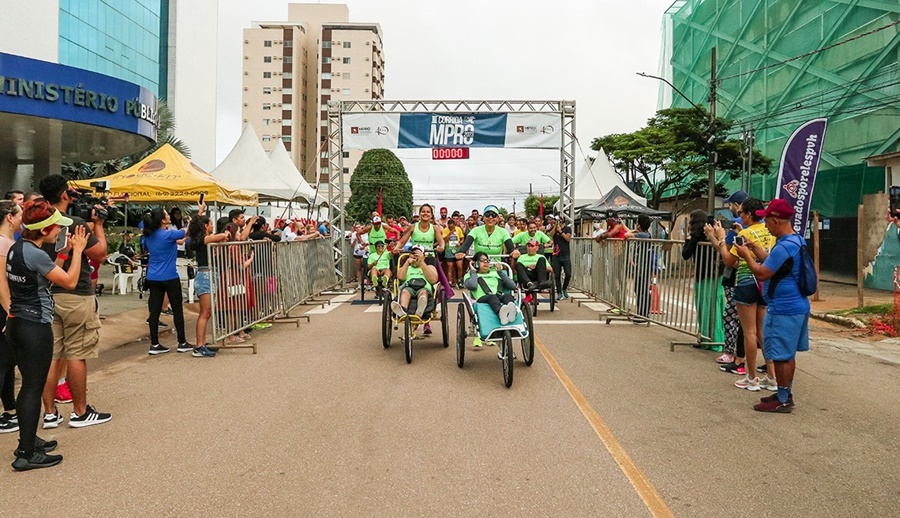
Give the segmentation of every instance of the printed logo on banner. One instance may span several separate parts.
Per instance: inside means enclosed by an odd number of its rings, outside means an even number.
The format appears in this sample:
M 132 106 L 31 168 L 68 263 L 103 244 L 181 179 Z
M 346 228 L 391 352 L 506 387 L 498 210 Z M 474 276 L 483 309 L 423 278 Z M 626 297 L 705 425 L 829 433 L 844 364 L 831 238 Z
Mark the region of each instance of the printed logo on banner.
M 798 191 L 800 183 L 798 180 L 794 180 L 784 185 L 783 184 L 783 188 L 791 197 L 796 199 L 798 195 Z
M 540 127 L 536 125 L 531 125 L 527 126 L 523 125 L 516 125 L 516 132 L 519 134 L 537 135 L 538 134 L 552 134 L 554 131 L 554 127 L 551 125 L 547 125 Z
M 443 147 L 503 147 L 505 142 L 506 114 L 401 114 L 400 121 L 399 148 Z
M 386 126 L 379 126 L 376 130 L 377 135 L 387 135 L 389 132 L 389 128 Z

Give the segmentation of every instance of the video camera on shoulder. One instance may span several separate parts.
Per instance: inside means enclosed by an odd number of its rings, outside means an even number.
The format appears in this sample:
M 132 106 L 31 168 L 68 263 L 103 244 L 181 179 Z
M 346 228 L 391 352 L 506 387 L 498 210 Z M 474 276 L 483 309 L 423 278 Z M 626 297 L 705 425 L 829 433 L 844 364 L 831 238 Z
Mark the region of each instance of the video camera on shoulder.
M 89 184 L 92 189 L 69 189 L 69 195 L 73 198 L 73 202 L 70 206 L 70 211 L 72 215 L 88 221 L 92 219 L 93 211 L 96 211 L 97 216 L 104 220 L 116 220 L 118 216 L 118 209 L 113 206 L 108 206 L 108 203 L 109 181 L 94 181 Z M 95 209 L 95 205 L 102 205 L 103 208 Z

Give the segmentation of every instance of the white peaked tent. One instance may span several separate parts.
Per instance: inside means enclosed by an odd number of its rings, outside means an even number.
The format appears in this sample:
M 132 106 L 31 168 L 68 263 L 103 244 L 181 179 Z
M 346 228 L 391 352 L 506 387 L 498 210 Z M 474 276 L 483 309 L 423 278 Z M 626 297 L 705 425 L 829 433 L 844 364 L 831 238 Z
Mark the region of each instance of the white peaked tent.
M 315 189 L 306 182 L 302 175 L 298 170 L 292 160 L 282 141 L 278 139 L 273 149 L 268 155 L 278 177 L 282 182 L 290 186 L 294 194 L 293 198 L 301 198 L 308 203 L 315 201 L 314 205 L 320 205 L 327 202 L 324 196 L 316 195 Z
M 294 196 L 294 187 L 284 182 L 279 176 L 275 167 L 259 141 L 257 136 L 251 125 L 247 123 L 242 134 L 229 154 L 211 173 L 217 179 L 240 188 L 258 192 L 260 200 L 291 200 Z
M 617 186 L 642 205 L 646 207 L 646 198 L 639 196 L 630 189 L 612 167 L 605 152 L 601 149 L 593 161 L 586 159 L 574 178 L 575 190 L 575 196 L 574 205 L 576 209 L 594 204 L 602 199 L 612 188 Z

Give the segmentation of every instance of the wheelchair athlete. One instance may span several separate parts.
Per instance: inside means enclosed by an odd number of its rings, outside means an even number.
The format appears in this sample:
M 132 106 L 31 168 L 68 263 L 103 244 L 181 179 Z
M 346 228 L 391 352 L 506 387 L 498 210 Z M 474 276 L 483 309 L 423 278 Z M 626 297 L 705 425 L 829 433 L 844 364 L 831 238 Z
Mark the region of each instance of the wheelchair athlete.
M 550 269 L 545 256 L 538 253 L 541 245 L 536 239 L 529 239 L 526 243 L 526 254 L 518 256 L 515 268 L 518 278 L 519 284 L 527 291 L 531 291 L 547 289 L 551 288 L 551 282 L 549 278 Z
M 391 302 L 391 309 L 397 317 L 405 317 L 411 300 L 414 296 L 417 301 L 415 315 L 421 319 L 427 306 L 429 297 L 433 297 L 433 284 L 438 283 L 438 273 L 435 267 L 425 263 L 424 247 L 420 245 L 413 245 L 410 250 L 410 254 L 407 259 L 398 269 L 397 278 L 404 283 L 400 286 L 399 299 Z
M 516 289 L 516 284 L 507 274 L 500 263 L 496 263 L 496 269 L 492 269 L 488 255 L 484 252 L 477 252 L 473 258 L 473 264 L 475 268 L 470 271 L 465 281 L 465 287 L 470 290 L 476 302 L 486 304 L 498 315 L 501 325 L 506 325 L 515 320 L 517 313 L 517 307 L 514 301 L 514 296 L 508 291 Z
M 377 287 L 386 288 L 391 277 L 391 264 L 390 266 L 391 255 L 386 246 L 384 241 L 379 240 L 374 244 L 375 248 L 375 252 L 370 253 L 367 260 L 367 266 L 373 286 Z

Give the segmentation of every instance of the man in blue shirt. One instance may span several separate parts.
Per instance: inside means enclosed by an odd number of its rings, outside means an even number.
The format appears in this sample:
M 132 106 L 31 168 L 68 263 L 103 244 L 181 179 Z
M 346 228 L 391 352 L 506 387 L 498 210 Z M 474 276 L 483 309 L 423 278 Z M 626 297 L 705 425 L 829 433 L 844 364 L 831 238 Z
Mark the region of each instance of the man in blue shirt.
M 768 306 L 763 326 L 763 344 L 765 357 L 774 361 L 777 384 L 777 393 L 763 398 L 754 407 L 756 411 L 790 413 L 794 405 L 792 394 L 792 385 L 795 369 L 796 352 L 809 350 L 809 337 L 808 324 L 810 307 L 809 300 L 801 294 L 798 282 L 803 262 L 800 255 L 800 247 L 806 242 L 792 229 L 792 221 L 795 211 L 785 200 L 774 198 L 764 210 L 755 211 L 757 216 L 764 217 L 766 227 L 776 239 L 776 244 L 767 255 L 756 243 L 751 243 L 752 250 L 745 246 L 736 246 L 740 256 L 745 259 L 755 277 L 763 282 L 762 292 Z M 765 262 L 759 264 L 755 261 L 751 252 Z M 769 289 L 770 283 L 775 283 L 774 289 Z

